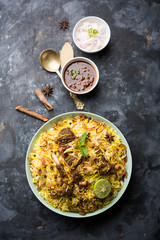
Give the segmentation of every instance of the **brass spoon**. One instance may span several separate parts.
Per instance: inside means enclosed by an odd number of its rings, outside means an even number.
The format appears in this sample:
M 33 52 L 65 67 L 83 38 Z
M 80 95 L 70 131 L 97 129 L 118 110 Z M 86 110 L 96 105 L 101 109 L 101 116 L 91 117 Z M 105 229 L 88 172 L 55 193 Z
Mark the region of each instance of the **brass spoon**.
M 45 69 L 50 72 L 56 72 L 61 79 L 61 73 L 59 72 L 60 62 L 60 58 L 58 54 L 54 51 L 50 49 L 47 49 L 43 51 L 40 55 L 40 62 L 44 69 Z M 70 94 L 70 95 L 73 99 L 75 103 L 77 109 L 82 110 L 84 107 L 84 103 L 79 100 L 77 96 L 75 95 L 77 94 L 71 93 Z
M 60 58 L 58 54 L 54 51 L 50 49 L 47 49 L 43 51 L 40 55 L 40 62 L 41 64 L 44 68 L 45 69 L 50 72 L 56 72 L 61 79 L 61 75 L 59 71 L 60 63 Z

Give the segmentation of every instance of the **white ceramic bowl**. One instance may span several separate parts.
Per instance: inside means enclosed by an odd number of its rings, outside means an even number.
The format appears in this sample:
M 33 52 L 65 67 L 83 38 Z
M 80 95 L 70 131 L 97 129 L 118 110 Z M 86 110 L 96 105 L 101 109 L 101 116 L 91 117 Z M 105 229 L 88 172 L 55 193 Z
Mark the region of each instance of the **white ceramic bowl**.
M 83 18 L 79 21 L 78 21 L 73 30 L 73 39 L 76 46 L 81 50 L 88 53 L 93 53 L 98 52 L 105 48 L 109 42 L 111 35 L 111 33 L 109 25 L 101 18 L 94 16 L 90 16 Z M 81 26 L 86 22 L 93 23 L 97 22 L 100 26 L 104 26 L 105 32 L 105 34 L 102 38 L 102 34 L 101 36 L 103 41 L 103 43 L 100 48 L 96 49 L 88 49 L 84 47 L 80 46 L 80 44 L 77 39 L 76 34 L 80 26 Z M 104 36 L 104 40 L 103 38 Z M 98 37 L 98 34 L 97 35 Z
M 99 80 L 99 71 L 95 63 L 89 59 L 84 57 L 76 57 L 71 59 L 64 65 L 64 66 L 62 70 L 62 74 L 61 72 L 62 77 L 61 79 L 64 86 L 67 90 L 73 93 L 78 94 L 84 94 L 88 93 L 94 89 L 97 85 Z M 94 69 L 96 73 L 96 80 L 95 78 L 93 86 L 90 89 L 80 92 L 72 90 L 67 86 L 65 82 L 64 75 L 65 71 L 69 65 L 75 62 L 79 62 L 77 61 L 82 61 L 90 64 Z

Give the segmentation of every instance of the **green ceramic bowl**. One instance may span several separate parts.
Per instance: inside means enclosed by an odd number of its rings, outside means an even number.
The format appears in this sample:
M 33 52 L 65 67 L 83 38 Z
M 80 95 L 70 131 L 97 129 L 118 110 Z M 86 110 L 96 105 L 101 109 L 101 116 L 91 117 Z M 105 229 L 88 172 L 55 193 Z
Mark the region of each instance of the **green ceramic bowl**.
M 78 112 L 71 112 L 62 114 L 55 117 L 50 120 L 41 127 L 34 136 L 28 148 L 27 154 L 26 157 L 26 163 L 25 165 L 26 169 L 26 173 L 28 181 L 29 184 L 33 192 L 42 204 L 54 212 L 68 217 L 79 218 L 84 218 L 93 216 L 101 213 L 112 207 L 121 197 L 125 191 L 129 183 L 131 175 L 132 167 L 132 158 L 130 149 L 128 144 L 125 138 L 118 128 L 112 123 L 106 119 L 98 115 L 92 113 L 86 112 L 82 112 L 76 111 Z M 128 174 L 127 178 L 125 178 L 123 186 L 119 192 L 116 198 L 113 199 L 112 202 L 105 207 L 94 212 L 86 214 L 84 216 L 77 213 L 69 212 L 63 212 L 53 207 L 46 202 L 40 195 L 35 185 L 32 181 L 32 177 L 31 175 L 28 157 L 30 154 L 35 144 L 41 133 L 42 133 L 48 130 L 53 127 L 53 123 L 56 123 L 61 120 L 66 120 L 64 119 L 75 117 L 82 114 L 86 114 L 85 115 L 94 119 L 98 121 L 103 121 L 106 125 L 110 125 L 116 132 L 120 137 L 122 141 L 125 145 L 127 148 L 127 158 L 126 169 Z

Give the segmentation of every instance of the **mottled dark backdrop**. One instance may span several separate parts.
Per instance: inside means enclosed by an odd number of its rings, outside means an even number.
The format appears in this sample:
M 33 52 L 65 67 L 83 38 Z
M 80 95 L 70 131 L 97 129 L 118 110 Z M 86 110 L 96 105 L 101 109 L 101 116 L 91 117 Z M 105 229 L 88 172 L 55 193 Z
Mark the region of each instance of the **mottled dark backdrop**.
M 5 240 L 39 239 L 52 240 L 79 239 L 98 240 L 112 240 L 116 239 L 129 240 L 151 240 L 160 239 L 160 148 L 159 144 L 160 134 L 160 67 L 160 1 L 134 0 L 81 0 L 18 0 L 14 1 L 8 0 L 0 0 L 0 15 L 1 29 L 0 36 L 1 40 L 0 49 L 1 70 L 0 79 L 0 239 Z M 67 218 L 50 211 L 41 204 L 33 194 L 26 179 L 25 168 L 25 155 L 29 144 L 35 132 L 42 126 L 43 122 L 14 110 L 18 104 L 38 112 L 51 118 L 59 114 L 70 111 L 75 111 L 75 105 L 56 74 L 48 73 L 39 64 L 39 53 L 46 48 L 52 48 L 59 53 L 62 46 L 67 40 L 71 43 L 77 56 L 83 56 L 91 58 L 98 66 L 100 73 L 100 79 L 99 84 L 93 92 L 80 98 L 85 102 L 85 110 L 101 115 L 114 123 L 124 134 L 130 145 L 133 157 L 133 174 L 127 190 L 119 202 L 108 211 L 98 216 L 87 219 L 75 219 Z M 102 52 L 92 55 L 83 53 L 74 45 L 72 37 L 72 30 L 77 21 L 87 15 L 93 15 L 101 17 L 108 22 L 111 29 L 111 40 L 108 46 Z M 55 109 L 49 113 L 34 94 L 36 88 L 40 88 L 49 83 L 55 91 L 49 100 Z M 59 29 L 59 22 L 65 19 L 69 20 L 69 29 L 65 31 Z

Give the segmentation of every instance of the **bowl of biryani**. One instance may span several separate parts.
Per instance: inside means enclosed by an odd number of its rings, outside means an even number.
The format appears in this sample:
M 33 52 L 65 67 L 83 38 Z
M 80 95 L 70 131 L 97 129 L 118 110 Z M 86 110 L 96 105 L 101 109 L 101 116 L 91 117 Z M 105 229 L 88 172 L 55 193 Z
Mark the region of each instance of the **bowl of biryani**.
M 26 157 L 26 173 L 29 184 L 33 192 L 40 202 L 52 211 L 65 216 L 78 218 L 94 216 L 105 211 L 111 207 L 121 198 L 127 187 L 131 176 L 132 166 L 132 158 L 129 146 L 125 138 L 118 128 L 112 123 L 106 119 L 96 114 L 85 112 L 70 112 L 55 117 L 43 125 L 34 136 L 29 146 Z

